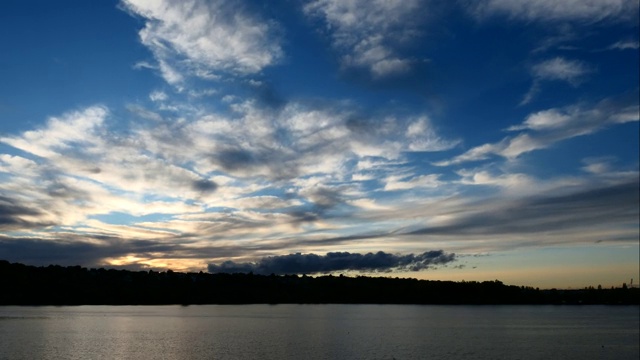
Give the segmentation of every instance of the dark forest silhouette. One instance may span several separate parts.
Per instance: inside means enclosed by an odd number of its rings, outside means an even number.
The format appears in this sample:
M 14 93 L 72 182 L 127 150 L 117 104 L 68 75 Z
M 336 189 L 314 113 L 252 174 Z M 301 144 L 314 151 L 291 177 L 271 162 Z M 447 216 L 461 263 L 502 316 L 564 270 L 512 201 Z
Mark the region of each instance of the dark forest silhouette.
M 89 269 L 78 266 L 65 267 L 54 265 L 38 267 L 0 260 L 0 305 L 133 305 L 188 304 L 313 303 L 442 304 L 640 304 L 640 289 L 626 287 L 606 289 L 592 287 L 579 290 L 542 290 L 522 286 L 506 285 L 499 281 L 470 282 L 434 281 L 401 278 L 333 276 L 329 275 L 316 277 L 292 275 L 223 274 L 193 273 L 118 270 L 110 269 Z

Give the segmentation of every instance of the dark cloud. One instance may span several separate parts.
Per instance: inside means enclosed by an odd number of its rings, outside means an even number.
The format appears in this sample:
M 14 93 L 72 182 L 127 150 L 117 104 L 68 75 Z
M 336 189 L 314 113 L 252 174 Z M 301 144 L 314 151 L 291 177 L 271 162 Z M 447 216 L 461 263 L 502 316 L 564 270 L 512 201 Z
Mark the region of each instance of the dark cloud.
M 317 186 L 308 189 L 304 189 L 298 193 L 299 197 L 305 200 L 306 204 L 294 208 L 287 212 L 287 215 L 291 216 L 293 223 L 304 223 L 313 222 L 335 218 L 345 219 L 353 217 L 354 213 L 354 208 L 347 203 L 348 195 L 344 194 L 350 190 L 347 186 Z
M 105 247 L 92 243 L 76 241 L 67 241 L 59 239 L 11 238 L 13 239 L 4 239 L 0 238 L 0 259 L 5 259 L 11 261 L 34 265 L 47 265 L 52 264 L 65 265 L 94 265 L 100 262 L 102 258 L 123 254 L 123 252 L 111 247 Z
M 300 174 L 296 163 L 296 159 L 289 155 L 285 155 L 279 150 L 266 147 L 251 149 L 247 149 L 230 147 L 215 151 L 209 158 L 212 163 L 220 166 L 226 171 L 234 175 L 249 176 L 263 175 L 273 179 L 289 179 L 294 178 Z
M 71 187 L 61 182 L 53 180 L 55 181 L 50 181 L 45 190 L 47 194 L 51 197 L 55 198 L 72 199 L 85 199 L 91 196 L 87 193 Z
M 99 167 L 91 167 L 84 170 L 88 172 L 88 173 L 95 174 L 100 174 L 102 171 L 103 170 Z
M 321 219 L 320 215 L 312 211 L 296 210 L 292 211 L 287 214 L 292 217 L 292 223 L 302 223 L 313 222 L 321 220 Z
M 205 192 L 211 192 L 215 191 L 218 187 L 218 185 L 214 182 L 209 180 L 203 179 L 192 182 L 192 186 L 196 191 Z
M 12 230 L 28 228 L 32 228 L 53 225 L 47 222 L 29 221 L 24 219 L 24 217 L 33 218 L 44 215 L 42 211 L 16 203 L 16 201 L 6 197 L 0 196 L 0 230 Z
M 281 108 L 285 106 L 287 102 L 276 90 L 273 85 L 263 80 L 259 83 L 255 83 L 252 85 L 254 92 L 254 96 L 260 104 L 265 106 L 269 108 Z
M 220 165 L 226 170 L 236 170 L 238 169 L 256 166 L 262 162 L 251 152 L 246 150 L 238 149 L 234 149 L 230 150 L 224 150 L 219 152 L 215 154 L 215 158 Z
M 0 235 L 0 259 L 8 261 L 40 266 L 54 264 L 69 266 L 80 265 L 90 267 L 113 267 L 107 263 L 109 259 L 131 256 L 143 259 L 201 259 L 224 258 L 239 256 L 246 256 L 256 249 L 227 245 L 216 245 L 193 247 L 188 236 L 176 237 L 170 242 L 165 239 L 155 240 L 124 239 L 117 237 L 58 233 L 56 237 L 50 238 L 40 238 L 12 237 Z M 264 245 L 259 248 L 265 251 L 274 251 L 280 249 L 279 245 L 272 246 Z M 139 266 L 147 267 L 143 264 L 130 263 L 121 267 L 129 269 L 135 269 Z
M 375 134 L 375 132 L 378 128 L 373 120 L 373 119 L 360 116 L 352 116 L 345 120 L 345 125 L 347 129 L 354 133 L 359 134 Z
M 637 178 L 633 181 L 620 184 L 587 189 L 563 195 L 530 198 L 515 202 L 498 210 L 484 211 L 480 208 L 468 215 L 459 216 L 451 223 L 444 226 L 437 226 L 427 227 L 406 233 L 412 235 L 440 234 L 447 235 L 472 234 L 527 234 L 548 231 L 573 229 L 604 225 L 637 224 L 640 212 L 638 206 L 640 195 L 640 185 Z
M 329 209 L 334 207 L 343 202 L 342 195 L 340 189 L 336 188 L 322 187 L 312 189 L 304 194 L 313 203 L 315 207 L 322 209 Z
M 353 271 L 388 272 L 393 270 L 400 271 L 417 271 L 449 263 L 455 261 L 455 253 L 445 253 L 442 249 L 418 254 L 398 255 L 382 252 L 362 254 L 345 252 L 330 252 L 325 255 L 303 254 L 299 253 L 281 256 L 265 257 L 255 263 L 238 263 L 231 261 L 226 261 L 218 265 L 209 263 L 208 270 L 212 273 L 245 273 L 252 272 L 258 274 L 301 274 L 328 273 L 338 271 Z

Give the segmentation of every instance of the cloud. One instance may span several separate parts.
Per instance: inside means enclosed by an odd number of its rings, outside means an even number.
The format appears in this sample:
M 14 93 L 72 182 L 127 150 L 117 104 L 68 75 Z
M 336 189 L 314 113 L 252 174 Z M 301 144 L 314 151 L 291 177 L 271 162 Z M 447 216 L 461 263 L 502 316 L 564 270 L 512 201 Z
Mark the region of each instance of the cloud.
M 579 85 L 589 73 L 594 72 L 591 68 L 581 61 L 568 60 L 561 57 L 557 57 L 537 64 L 532 67 L 531 72 L 534 81 L 530 89 L 519 105 L 530 103 L 540 90 L 541 83 L 545 81 L 564 81 L 575 87 Z
M 454 144 L 438 136 L 427 116 L 421 115 L 404 117 L 367 117 L 346 106 L 311 106 L 293 102 L 276 109 L 248 101 L 232 104 L 230 113 L 201 111 L 186 109 L 178 120 L 141 107 L 129 106 L 132 121 L 119 123 L 117 130 L 106 106 L 94 106 L 52 117 L 44 124 L 32 130 L 0 138 L 1 142 L 22 151 L 24 156 L 0 155 L 1 192 L 8 194 L 3 220 L 5 229 L 35 231 L 51 226 L 62 226 L 88 233 L 96 233 L 122 238 L 169 238 L 183 236 L 202 241 L 252 236 L 267 241 L 271 237 L 336 228 L 335 218 L 348 219 L 357 208 L 351 205 L 366 196 L 351 182 L 352 174 L 365 159 L 382 165 L 374 170 L 383 178 L 399 164 L 406 151 L 436 151 Z M 412 177 L 409 171 L 406 179 L 398 179 L 395 190 L 406 191 L 411 184 L 420 187 L 429 185 L 429 177 Z M 222 209 L 230 213 L 223 216 L 212 216 Z M 158 219 L 153 221 L 137 219 L 144 216 Z M 39 209 L 32 213 L 18 213 L 25 210 Z
M 51 118 L 42 127 L 14 136 L 1 137 L 0 141 L 24 152 L 25 157 L 4 155 L 0 157 L 0 169 L 3 173 L 4 180 L 0 185 L 0 189 L 15 206 L 28 206 L 39 209 L 37 218 L 34 214 L 30 223 L 74 226 L 92 216 L 120 212 L 139 216 L 155 213 L 178 213 L 200 211 L 202 207 L 182 202 L 188 199 L 196 199 L 215 190 L 215 184 L 192 171 L 160 159 L 151 157 L 143 139 L 123 135 L 115 136 L 111 133 L 107 119 L 108 111 L 103 107 L 90 107 L 83 110 L 70 112 Z
M 608 157 L 591 157 L 582 160 L 585 165 L 582 169 L 587 172 L 594 174 L 605 175 L 612 172 L 613 167 L 612 164 L 616 158 Z
M 396 255 L 383 252 L 361 254 L 345 252 L 330 252 L 325 255 L 307 254 L 298 253 L 280 256 L 265 257 L 254 263 L 238 263 L 231 261 L 226 261 L 218 265 L 209 263 L 208 270 L 212 273 L 245 273 L 252 272 L 258 274 L 303 274 L 328 273 L 342 271 L 379 272 L 400 271 L 418 271 L 445 265 L 456 260 L 454 253 L 445 253 L 442 249 L 418 254 Z
M 547 237 L 556 232 L 565 233 L 581 234 L 587 229 L 599 229 L 606 228 L 613 229 L 626 227 L 627 239 L 633 238 L 633 233 L 637 233 L 637 220 L 639 215 L 638 204 L 640 193 L 637 172 L 634 177 L 627 177 L 619 180 L 615 183 L 566 188 L 560 193 L 549 192 L 544 195 L 538 194 L 510 201 L 503 201 L 499 204 L 486 201 L 476 206 L 467 205 L 466 210 L 442 223 L 424 227 L 407 233 L 407 235 L 442 235 L 453 236 L 476 235 L 494 235 L 509 234 L 521 236 L 540 234 L 544 233 Z
M 428 175 L 423 175 L 412 177 L 413 176 L 393 175 L 388 177 L 385 181 L 384 191 L 409 190 L 413 189 L 430 188 L 435 188 L 443 184 L 439 179 L 439 174 L 430 174 Z
M 168 99 L 168 95 L 165 92 L 161 91 L 154 91 L 148 95 L 151 101 L 158 102 L 164 101 Z
M 633 21 L 637 21 L 637 1 L 633 0 L 566 0 L 562 1 L 550 0 L 485 0 L 470 3 L 470 7 L 475 15 L 482 18 L 491 16 L 502 15 L 513 19 L 527 21 L 579 21 L 591 23 L 601 21 Z
M 206 192 L 210 192 L 215 191 L 218 187 L 218 186 L 215 182 L 208 180 L 204 179 L 200 179 L 198 180 L 194 180 L 193 183 L 193 188 L 198 191 Z
M 103 251 L 99 245 L 81 241 L 55 241 L 51 239 L 17 238 L 9 239 L 0 236 L 0 253 L 3 258 L 13 261 L 36 265 L 47 265 L 51 264 L 70 265 L 79 265 L 81 260 L 83 266 L 90 266 L 96 264 L 102 258 L 111 255 L 112 251 Z
M 425 11 L 424 1 L 416 0 L 394 0 L 390 1 L 380 0 L 313 0 L 303 7 L 306 15 L 313 18 L 321 18 L 326 24 L 327 30 L 331 35 L 333 47 L 342 54 L 342 66 L 346 68 L 363 68 L 368 70 L 374 78 L 382 78 L 409 72 L 415 60 L 401 55 L 400 47 L 404 44 L 410 43 L 419 36 L 418 22 L 425 17 L 419 14 Z
M 452 140 L 444 139 L 436 134 L 435 130 L 431 123 L 430 119 L 426 116 L 422 116 L 411 121 L 408 126 L 406 132 L 406 137 L 409 143 L 407 148 L 411 151 L 425 151 L 430 152 L 447 150 L 456 146 L 461 141 L 452 139 Z
M 257 73 L 266 67 L 277 63 L 282 55 L 275 24 L 252 14 L 239 2 L 189 0 L 177 2 L 166 0 L 123 0 L 122 5 L 128 12 L 146 19 L 145 27 L 139 32 L 140 41 L 152 51 L 161 74 L 168 83 L 178 86 L 184 81 L 185 76 L 194 76 L 204 79 L 216 79 L 221 74 L 244 75 Z
M 312 174 L 331 174 L 342 178 L 345 171 L 350 171 L 345 165 L 358 158 L 374 156 L 389 160 L 401 157 L 403 152 L 422 151 L 439 151 L 451 148 L 458 142 L 440 137 L 425 116 L 410 116 L 405 118 L 364 116 L 349 108 L 328 106 L 314 107 L 295 102 L 276 109 L 252 101 L 233 105 L 236 117 L 206 116 L 186 126 L 185 130 L 196 151 L 190 158 L 197 163 L 199 169 L 204 172 L 218 170 L 238 177 L 261 176 L 276 180 L 285 180 Z M 204 160 L 197 160 L 208 153 Z
M 568 82 L 573 85 L 577 84 L 585 75 L 591 71 L 587 65 L 579 61 L 568 60 L 561 57 L 558 57 L 542 62 L 533 66 L 532 71 L 534 78 L 541 80 L 560 80 Z
M 322 209 L 329 209 L 343 202 L 342 196 L 342 192 L 338 189 L 320 185 L 317 185 L 312 187 L 308 187 L 304 189 L 300 192 L 301 195 L 310 200 L 317 208 Z
M 530 114 L 521 125 L 513 126 L 508 128 L 509 131 L 530 130 L 541 132 L 545 131 L 558 132 L 562 138 L 587 134 L 595 131 L 606 125 L 619 124 L 629 122 L 638 121 L 638 105 L 626 104 L 617 104 L 611 101 L 605 100 L 590 109 L 580 105 L 561 108 L 556 108 L 545 110 Z
M 22 137 L 0 137 L 0 141 L 33 154 L 40 157 L 47 157 L 55 155 L 57 152 L 70 150 L 75 145 L 89 145 L 108 114 L 107 108 L 102 106 L 92 106 L 79 111 L 74 111 L 63 114 L 61 117 L 53 117 L 49 118 L 45 128 L 40 130 L 33 130 L 25 132 Z
M 222 202 L 221 205 L 233 208 L 242 209 L 249 209 L 272 210 L 276 209 L 289 208 L 302 205 L 302 202 L 298 199 L 286 199 L 276 196 L 262 195 L 264 196 L 253 196 L 237 198 Z
M 43 212 L 37 209 L 24 205 L 18 203 L 13 199 L 4 196 L 0 196 L 0 230 L 5 231 L 17 230 L 33 228 L 39 228 L 53 225 L 38 218 L 43 216 Z
M 151 87 L 120 109 L 97 105 L 61 113 L 31 127 L 27 124 L 0 135 L 0 142 L 6 154 L 0 154 L 0 255 L 17 261 L 69 263 L 76 260 L 109 265 L 166 266 L 172 259 L 199 270 L 211 263 L 211 269 L 263 272 L 410 271 L 448 264 L 456 259 L 450 252 L 465 247 L 472 252 L 489 244 L 498 250 L 528 244 L 565 243 L 632 238 L 637 232 L 637 196 L 629 180 L 638 170 L 617 171 L 616 166 L 627 166 L 629 159 L 588 158 L 576 165 L 577 175 L 558 178 L 547 168 L 543 180 L 535 177 L 536 165 L 515 160 L 568 139 L 639 119 L 637 97 L 632 101 L 609 100 L 531 111 L 495 137 L 443 155 L 436 152 L 454 149 L 460 141 L 443 136 L 435 114 L 449 113 L 447 96 L 433 97 L 426 90 L 422 69 L 426 35 L 451 39 L 473 28 L 452 34 L 458 13 L 437 34 L 425 34 L 434 11 L 450 9 L 428 0 L 305 0 L 301 12 L 275 13 L 280 8 L 249 1 L 197 0 L 121 0 L 120 7 L 138 19 L 140 41 L 150 52 L 133 67 L 153 70 L 171 85 Z M 368 92 L 307 87 L 312 92 L 330 94 L 331 99 L 312 99 L 274 78 L 285 73 L 283 58 L 284 34 L 270 16 L 282 16 L 294 30 L 306 31 L 291 16 L 305 16 L 312 26 L 320 25 L 347 76 L 367 78 L 383 103 L 372 104 Z M 611 1 L 574 3 L 574 9 L 542 1 L 523 3 L 521 11 L 504 1 L 479 1 L 485 16 L 505 16 L 532 24 L 552 20 L 564 23 L 543 23 L 563 35 L 540 45 L 544 50 L 580 37 L 584 29 L 568 21 L 618 20 Z M 595 74 L 597 55 L 589 63 L 566 57 L 544 56 L 539 51 L 528 69 L 533 84 L 528 103 L 544 85 L 578 85 L 592 76 L 604 77 L 605 66 Z M 613 50 L 637 49 L 637 42 L 623 36 L 601 44 Z M 429 168 L 429 162 L 445 157 L 440 166 L 498 158 L 472 168 Z M 569 14 L 582 6 L 589 15 Z M 406 93 L 408 82 L 421 91 Z M 477 139 L 492 131 L 487 128 L 473 138 Z M 425 247 L 442 250 L 420 254 Z M 346 92 L 356 98 L 339 99 Z M 601 6 L 597 16 L 591 8 Z M 285 92 L 297 99 L 284 99 Z
M 141 106 L 133 104 L 128 104 L 126 107 L 130 112 L 141 118 L 149 120 L 158 121 L 162 121 L 162 116 L 159 114 L 155 112 L 149 110 Z
M 462 176 L 461 183 L 468 185 L 482 185 L 497 186 L 504 189 L 514 190 L 518 192 L 519 195 L 523 195 L 529 190 L 535 191 L 533 179 L 525 174 L 519 173 L 512 173 L 495 176 L 487 171 L 479 170 L 481 171 L 474 171 L 462 170 L 457 173 Z
M 564 23 L 556 27 L 552 27 L 553 35 L 545 37 L 540 41 L 538 46 L 532 50 L 532 54 L 541 53 L 545 52 L 550 49 L 574 49 L 573 47 L 566 44 L 575 40 L 581 36 L 579 34 L 571 24 Z
M 199 259 L 204 258 L 235 256 L 245 255 L 246 251 L 236 247 L 234 248 L 222 245 L 193 247 L 178 237 L 170 241 L 154 239 L 137 239 L 133 237 L 125 239 L 102 234 L 70 233 L 59 231 L 54 234 L 40 233 L 41 237 L 7 237 L 0 234 L 0 258 L 15 262 L 37 265 L 47 265 L 51 264 L 66 265 L 79 265 L 91 267 L 118 266 L 131 269 L 148 268 L 167 268 L 167 260 L 180 259 L 172 269 L 176 270 L 200 270 L 202 263 Z M 184 266 L 188 264 L 193 266 Z
M 489 143 L 475 147 L 462 154 L 457 156 L 450 160 L 433 163 L 439 166 L 446 166 L 471 161 L 485 160 L 494 155 L 502 156 L 508 159 L 516 159 L 521 155 L 532 151 L 547 148 L 553 144 L 563 140 L 596 132 L 608 126 L 630 122 L 639 121 L 639 108 L 636 100 L 618 100 L 606 99 L 590 108 L 583 105 L 575 105 L 562 108 L 554 108 L 530 114 L 523 123 L 509 127 L 507 131 L 523 131 L 514 137 L 509 136 L 496 143 Z
M 636 50 L 640 48 L 640 43 L 636 40 L 621 40 L 611 45 L 606 49 L 610 50 Z

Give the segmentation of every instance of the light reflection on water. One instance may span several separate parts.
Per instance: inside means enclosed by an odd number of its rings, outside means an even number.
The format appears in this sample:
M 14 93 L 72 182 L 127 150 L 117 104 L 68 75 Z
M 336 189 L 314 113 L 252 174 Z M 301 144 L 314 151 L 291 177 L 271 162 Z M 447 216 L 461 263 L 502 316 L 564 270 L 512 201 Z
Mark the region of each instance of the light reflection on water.
M 90 306 L 68 307 L 0 307 L 0 359 L 399 359 L 638 359 L 640 354 L 639 334 L 640 312 L 637 306 L 447 306 L 370 305 L 204 305 L 200 306 Z

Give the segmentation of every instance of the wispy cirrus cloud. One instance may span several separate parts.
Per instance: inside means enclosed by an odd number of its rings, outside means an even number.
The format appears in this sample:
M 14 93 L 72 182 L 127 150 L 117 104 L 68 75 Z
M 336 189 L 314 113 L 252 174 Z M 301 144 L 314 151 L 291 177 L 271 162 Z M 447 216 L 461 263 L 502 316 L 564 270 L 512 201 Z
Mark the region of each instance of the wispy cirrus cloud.
M 157 68 L 168 83 L 180 87 L 186 76 L 193 76 L 204 79 L 216 79 L 225 74 L 242 75 L 258 73 L 264 68 L 277 63 L 282 56 L 282 51 L 275 24 L 252 13 L 239 2 L 189 0 L 185 1 L 123 0 L 122 5 L 126 10 L 146 20 L 145 26 L 139 33 L 141 42 L 151 50 L 157 62 Z
M 509 127 L 507 131 L 520 131 L 519 135 L 505 137 L 500 142 L 484 144 L 473 148 L 464 153 L 449 160 L 435 163 L 435 165 L 445 166 L 467 162 L 485 160 L 493 155 L 497 155 L 509 159 L 516 159 L 521 155 L 532 151 L 546 148 L 555 143 L 566 139 L 593 133 L 611 125 L 639 121 L 639 109 L 636 101 L 625 101 L 621 102 L 608 99 L 600 102 L 591 108 L 584 105 L 577 105 L 545 110 L 530 114 L 523 123 Z
M 587 74 L 592 71 L 589 66 L 580 61 L 570 60 L 561 57 L 557 57 L 552 59 L 544 61 L 532 67 L 532 74 L 535 79 L 542 80 L 558 80 L 565 81 L 573 85 L 576 85 Z
M 614 43 L 607 47 L 607 50 L 636 50 L 640 48 L 640 42 L 637 40 L 626 39 L 628 40 L 621 40 Z
M 594 70 L 582 61 L 570 60 L 561 57 L 557 57 L 535 64 L 531 69 L 531 74 L 533 78 L 533 83 L 530 89 L 524 97 L 520 104 L 523 105 L 530 103 L 539 92 L 543 82 L 550 81 L 563 81 L 568 83 L 575 88 L 585 79 L 588 74 L 593 72 Z
M 520 0 L 516 1 L 508 0 L 486 0 L 473 3 L 470 8 L 476 16 L 483 17 L 502 15 L 514 19 L 528 21 L 573 21 L 594 22 L 606 20 L 613 21 L 637 21 L 637 2 L 633 0 L 567 0 L 563 1 L 545 0 Z
M 633 226 L 637 221 L 639 213 L 637 205 L 640 195 L 637 174 L 628 174 L 611 183 L 566 185 L 555 190 L 548 189 L 545 195 L 525 196 L 515 200 L 496 203 L 489 201 L 474 205 L 470 204 L 458 216 L 449 218 L 444 221 L 409 232 L 408 235 L 440 235 L 455 236 L 492 234 L 498 236 L 505 234 L 519 235 L 526 239 L 526 234 L 534 234 L 545 231 L 551 242 L 562 243 L 562 233 L 583 234 L 585 229 L 597 229 L 622 230 L 610 232 L 616 236 L 623 236 L 626 241 L 637 241 L 638 228 Z M 602 231 L 598 236 L 605 237 L 606 231 Z M 575 241 L 575 239 L 569 239 L 565 241 Z
M 335 0 L 313 0 L 305 5 L 304 10 L 307 16 L 321 18 L 326 24 L 327 31 L 330 35 L 334 49 L 342 54 L 342 66 L 346 68 L 363 68 L 368 70 L 374 78 L 381 78 L 405 73 L 411 70 L 414 62 L 421 59 L 414 59 L 402 55 L 401 46 L 414 40 L 420 35 L 417 24 L 425 17 L 419 14 L 426 11 L 426 2 L 419 0 L 394 0 L 390 1 L 378 0 L 351 0 L 347 1 Z

